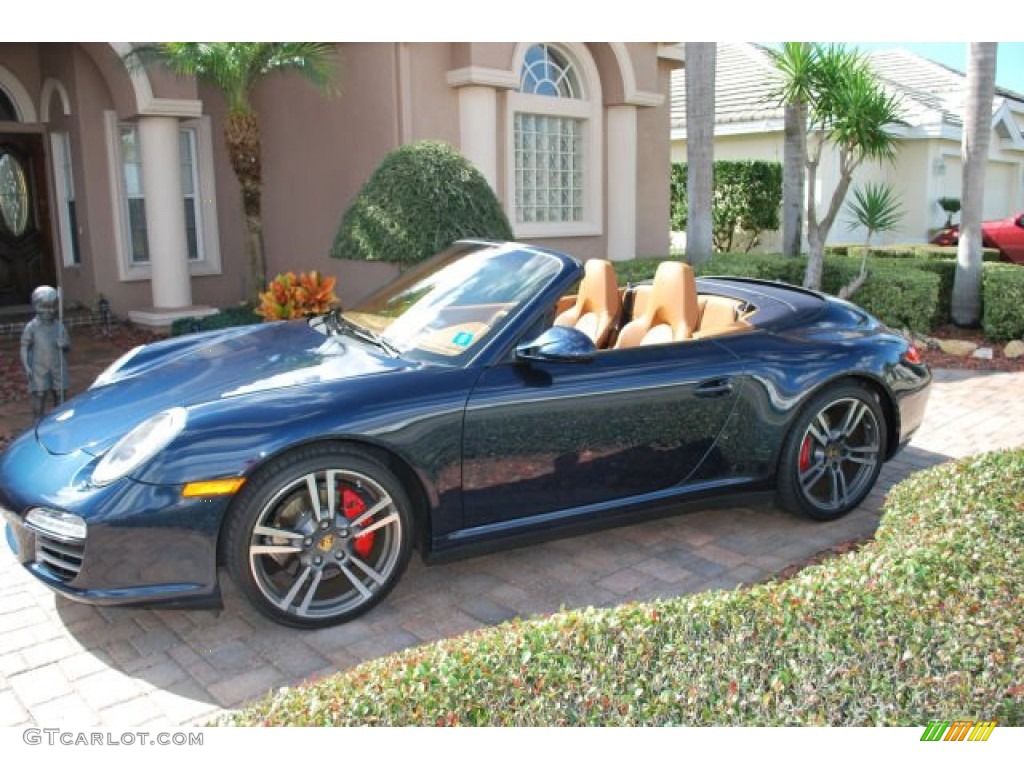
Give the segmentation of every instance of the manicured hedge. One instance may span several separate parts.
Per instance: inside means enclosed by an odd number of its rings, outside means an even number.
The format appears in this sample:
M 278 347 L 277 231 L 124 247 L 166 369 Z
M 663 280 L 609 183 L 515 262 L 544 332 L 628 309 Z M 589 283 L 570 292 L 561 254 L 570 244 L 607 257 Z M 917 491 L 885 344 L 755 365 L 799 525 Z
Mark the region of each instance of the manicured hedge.
M 939 311 L 940 276 L 916 268 L 918 262 L 909 263 L 903 260 L 871 259 L 869 263 L 869 277 L 851 300 L 876 316 L 883 322 L 895 328 L 907 327 L 923 333 L 929 331 Z M 790 258 L 774 255 L 720 254 L 694 270 L 699 275 L 724 275 L 753 277 L 798 285 L 802 283 L 806 265 L 806 258 Z M 825 292 L 834 293 L 853 280 L 860 270 L 861 258 L 836 256 L 825 259 L 822 284 Z M 640 261 L 616 263 L 616 270 L 621 284 L 652 278 L 660 259 L 647 259 Z
M 939 306 L 939 289 L 940 281 L 937 275 L 909 267 L 900 261 L 887 259 L 869 259 L 868 266 L 869 277 L 850 300 L 893 328 L 907 328 L 926 334 L 931 328 Z M 822 282 L 823 289 L 829 293 L 835 294 L 858 275 L 861 267 L 861 257 L 836 257 L 825 260 Z
M 875 539 L 858 550 L 803 570 L 790 580 L 647 603 L 566 611 L 547 618 L 514 622 L 372 661 L 327 679 L 282 690 L 255 705 L 225 716 L 221 724 L 310 726 L 411 725 L 536 726 L 571 725 L 630 726 L 694 725 L 717 726 L 908 726 L 920 731 L 934 717 L 996 719 L 1000 727 L 1024 725 L 1024 621 L 1019 603 L 1024 592 L 1024 450 L 1018 449 L 949 464 L 916 474 L 891 490 Z
M 983 306 L 982 325 L 986 338 L 995 341 L 1024 338 L 1024 265 L 1008 264 L 986 264 L 983 273 Z
M 214 330 L 263 322 L 262 318 L 254 313 L 253 308 L 247 304 L 221 309 L 217 314 L 199 318 L 184 318 L 173 321 L 171 328 L 171 336 L 177 336 L 193 332 Z
M 885 258 L 915 258 L 948 259 L 957 260 L 957 246 L 939 246 L 927 244 L 896 244 L 884 246 L 873 246 L 868 249 L 870 257 Z M 846 243 L 828 244 L 825 249 L 826 255 L 853 255 L 861 257 L 865 249 L 864 244 Z M 1000 260 L 1000 255 L 998 249 L 992 248 L 982 248 L 982 260 L 988 262 L 995 262 Z

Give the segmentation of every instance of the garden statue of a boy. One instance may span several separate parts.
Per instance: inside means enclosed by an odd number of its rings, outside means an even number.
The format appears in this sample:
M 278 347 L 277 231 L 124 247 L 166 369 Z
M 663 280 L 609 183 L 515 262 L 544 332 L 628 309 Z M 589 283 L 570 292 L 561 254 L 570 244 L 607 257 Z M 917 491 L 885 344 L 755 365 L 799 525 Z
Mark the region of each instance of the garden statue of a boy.
M 70 342 L 63 324 L 58 321 L 58 293 L 53 287 L 41 286 L 32 291 L 32 303 L 36 316 L 25 326 L 21 340 L 21 359 L 28 377 L 33 414 L 37 419 L 44 414 L 47 392 L 52 393 L 55 406 L 65 400 L 68 387 L 68 372 L 64 353 L 70 348 Z

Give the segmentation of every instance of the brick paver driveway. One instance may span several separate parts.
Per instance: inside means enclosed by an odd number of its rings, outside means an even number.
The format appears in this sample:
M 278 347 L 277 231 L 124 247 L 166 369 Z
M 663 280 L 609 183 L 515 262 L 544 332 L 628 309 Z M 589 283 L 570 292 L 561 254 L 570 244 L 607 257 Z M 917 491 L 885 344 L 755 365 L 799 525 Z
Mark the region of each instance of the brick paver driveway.
M 864 505 L 837 523 L 822 524 L 800 519 L 768 505 L 701 511 L 432 568 L 414 562 L 394 593 L 365 617 L 337 628 L 307 633 L 278 627 L 248 608 L 224 574 L 225 608 L 222 613 L 92 608 L 58 598 L 22 571 L 4 544 L 0 553 L 0 726 L 36 724 L 57 727 L 164 727 L 198 722 L 277 687 L 342 669 L 389 652 L 524 615 L 557 610 L 561 606 L 603 605 L 737 585 L 761 580 L 833 544 L 872 534 L 886 489 L 915 470 L 956 457 L 1024 443 L 1024 374 L 938 371 L 925 424 L 910 447 L 884 468 L 880 483 Z

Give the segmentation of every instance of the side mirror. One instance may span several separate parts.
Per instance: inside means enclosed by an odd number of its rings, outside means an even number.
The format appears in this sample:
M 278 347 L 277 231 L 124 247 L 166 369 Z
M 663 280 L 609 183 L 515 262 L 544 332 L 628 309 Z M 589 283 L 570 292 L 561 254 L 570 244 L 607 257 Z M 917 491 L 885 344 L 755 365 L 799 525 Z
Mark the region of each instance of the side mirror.
M 516 350 L 517 360 L 560 362 L 587 362 L 592 360 L 597 351 L 597 347 L 589 336 L 572 327 L 554 326 L 532 341 L 519 345 Z

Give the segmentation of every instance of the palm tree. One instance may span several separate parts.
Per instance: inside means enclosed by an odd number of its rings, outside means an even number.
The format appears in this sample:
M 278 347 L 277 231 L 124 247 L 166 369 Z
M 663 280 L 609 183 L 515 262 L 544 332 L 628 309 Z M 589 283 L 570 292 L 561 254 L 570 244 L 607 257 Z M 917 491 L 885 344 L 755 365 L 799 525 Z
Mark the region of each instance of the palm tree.
M 823 45 L 815 42 L 807 55 L 806 70 L 798 70 L 803 79 L 797 80 L 797 70 L 788 70 L 780 64 L 782 54 L 772 54 L 784 81 L 775 95 L 783 105 L 791 103 L 802 94 L 806 99 L 808 114 L 808 133 L 806 165 L 806 215 L 809 255 L 803 285 L 820 290 L 825 242 L 844 201 L 856 169 L 867 160 L 894 160 L 896 143 L 888 127 L 901 121 L 901 110 L 899 98 L 887 92 L 869 67 L 863 55 L 838 44 Z M 824 148 L 829 145 L 838 153 L 839 179 L 824 213 L 820 216 L 813 191 Z
M 712 216 L 715 100 L 714 96 L 715 80 L 716 42 L 685 42 L 685 53 L 687 152 L 687 191 L 688 201 L 686 251 L 688 261 L 692 264 L 704 263 L 711 258 L 713 247 L 713 231 Z
M 226 99 L 228 111 L 224 127 L 224 136 L 231 165 L 241 187 L 243 212 L 247 231 L 246 249 L 249 265 L 248 295 L 254 299 L 267 283 L 266 255 L 263 248 L 261 206 L 262 188 L 261 143 L 257 114 L 251 102 L 252 91 L 264 77 L 275 72 L 296 71 L 313 84 L 327 91 L 333 76 L 335 48 L 331 43 L 296 42 L 171 42 L 138 47 L 128 57 L 142 63 L 154 62 L 162 65 L 177 75 L 195 78 L 220 90 Z
M 802 246 L 807 146 L 806 142 L 808 103 L 812 96 L 811 79 L 814 49 L 809 42 L 784 42 L 780 51 L 771 53 L 776 66 L 784 78 L 784 125 L 782 254 L 788 256 L 799 256 Z
M 981 226 L 986 166 L 988 161 L 996 64 L 997 42 L 969 43 L 968 51 L 966 96 L 962 138 L 962 157 L 963 161 L 961 222 L 951 308 L 952 320 L 958 325 L 976 325 L 980 318 L 982 263 L 982 247 Z

